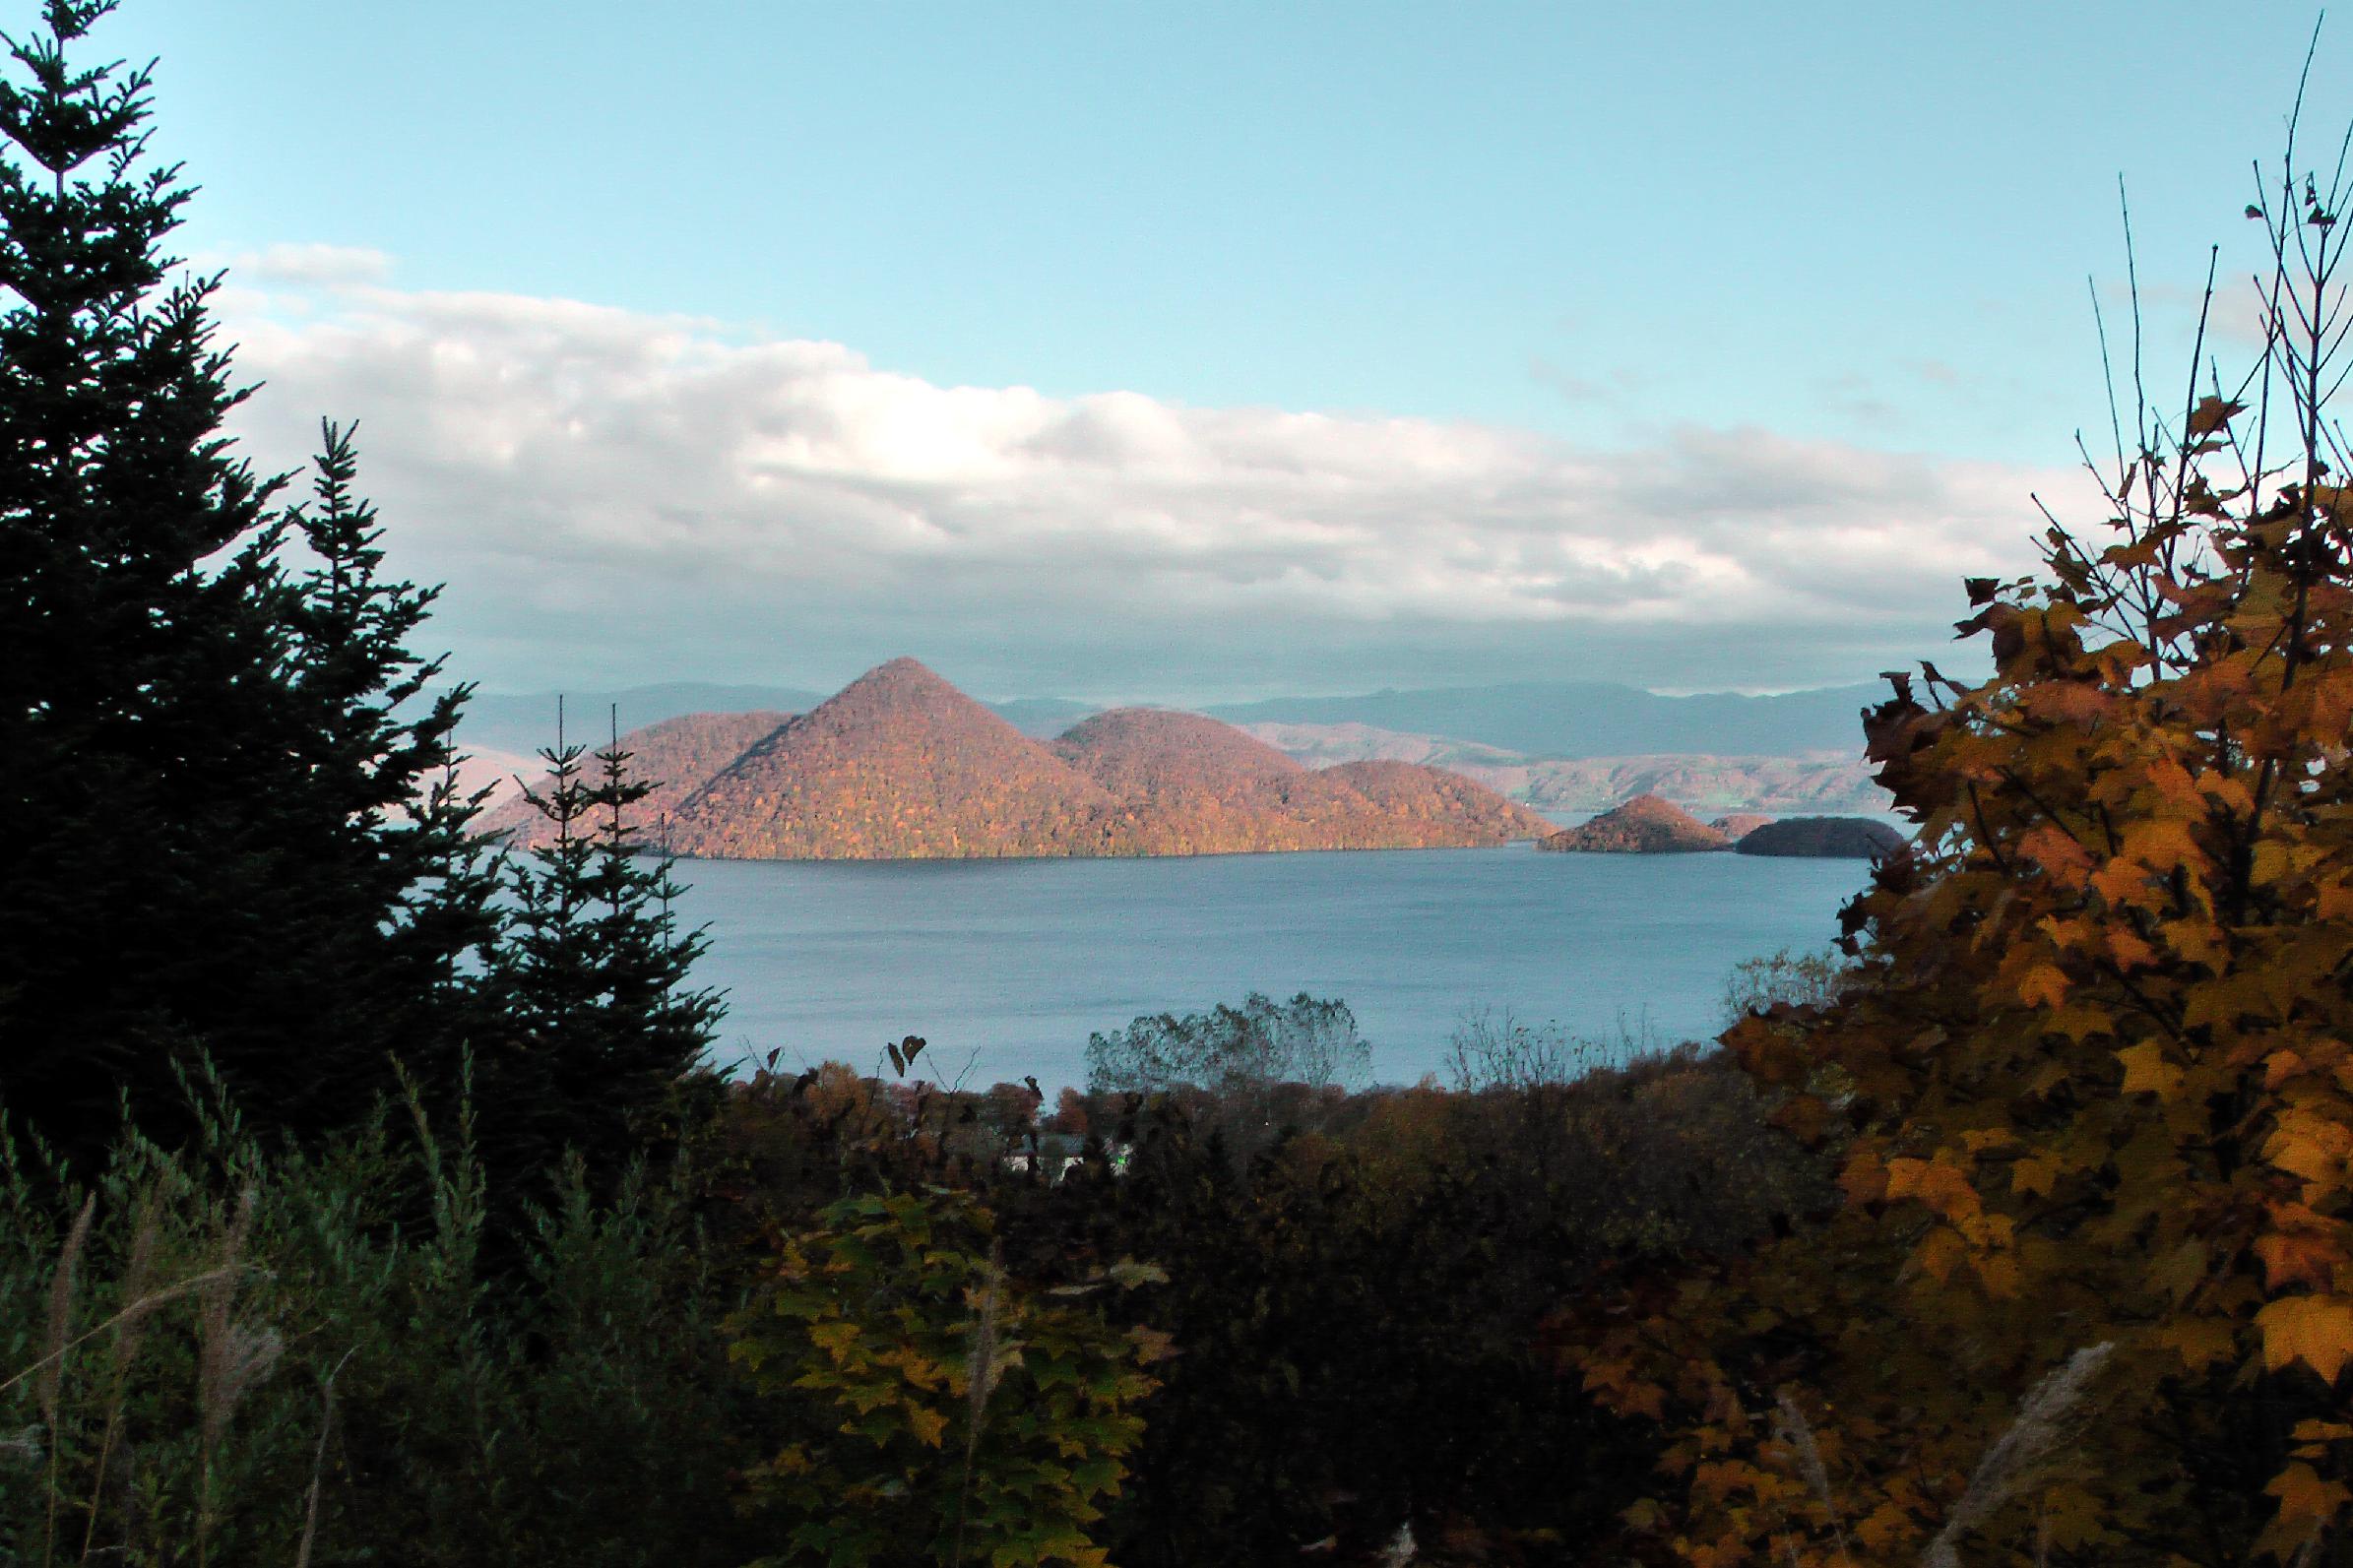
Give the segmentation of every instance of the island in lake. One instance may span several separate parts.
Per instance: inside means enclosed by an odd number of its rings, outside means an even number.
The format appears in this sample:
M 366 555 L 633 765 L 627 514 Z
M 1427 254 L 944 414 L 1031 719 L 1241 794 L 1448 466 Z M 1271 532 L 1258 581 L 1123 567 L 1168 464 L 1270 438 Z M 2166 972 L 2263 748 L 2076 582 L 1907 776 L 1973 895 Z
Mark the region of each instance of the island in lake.
M 1313 770 L 1229 724 L 1197 714 L 1134 707 L 1094 714 L 1049 742 L 1030 737 L 916 660 L 899 658 L 870 671 L 806 713 L 686 714 L 620 736 L 632 773 L 661 784 L 624 817 L 640 838 L 687 857 L 748 859 L 842 859 L 1175 855 L 1300 850 L 1483 847 L 1544 837 L 1553 824 L 1479 784 L 1440 768 L 1396 761 L 1367 761 Z M 543 842 L 549 825 L 526 800 L 502 804 L 484 823 L 524 843 Z
M 1709 823 L 1655 795 L 1643 793 L 1577 826 L 1547 835 L 1538 844 L 1543 849 L 1577 852 L 1657 854 L 1734 849 L 1743 854 L 1790 857 L 1881 859 L 1903 845 L 1903 836 L 1882 822 L 1851 817 L 1803 817 L 1777 821 L 1754 813 L 1734 814 Z

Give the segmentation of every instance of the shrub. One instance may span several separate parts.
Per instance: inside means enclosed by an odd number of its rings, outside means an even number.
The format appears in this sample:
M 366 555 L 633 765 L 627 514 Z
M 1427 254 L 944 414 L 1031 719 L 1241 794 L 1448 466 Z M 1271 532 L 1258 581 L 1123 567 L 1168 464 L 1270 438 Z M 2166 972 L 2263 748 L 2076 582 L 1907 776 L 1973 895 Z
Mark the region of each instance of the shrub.
M 169 1150 L 130 1133 L 87 1190 L 63 1180 L 29 1144 L 0 1141 L 0 1561 L 81 1560 L 87 1552 L 134 1563 L 353 1563 L 383 1560 L 386 1541 L 413 1564 L 734 1564 L 750 1552 L 728 1529 L 727 1471 L 749 1453 L 759 1428 L 727 1364 L 717 1325 L 732 1299 L 692 1237 L 682 1191 L 630 1180 L 611 1202 L 594 1201 L 577 1163 L 555 1183 L 556 1203 L 532 1213 L 520 1277 L 488 1283 L 477 1269 L 488 1196 L 468 1148 L 375 1124 L 327 1152 L 270 1151 L 215 1103 L 189 1145 Z
M 754 1473 L 756 1504 L 781 1508 L 786 1549 L 771 1560 L 858 1568 L 870 1564 L 1097 1565 L 1109 1561 L 1094 1537 L 1104 1499 L 1115 1495 L 1144 1423 L 1134 1408 L 1155 1385 L 1141 1367 L 1160 1342 L 1147 1331 L 1114 1332 L 1083 1300 L 1082 1291 L 1157 1279 L 1157 1271 L 1123 1263 L 1097 1282 L 1039 1293 L 1006 1271 L 990 1215 L 968 1195 L 938 1190 L 846 1199 L 826 1209 L 819 1227 L 785 1241 L 770 1287 L 734 1321 L 731 1353 L 785 1409 L 786 1444 Z

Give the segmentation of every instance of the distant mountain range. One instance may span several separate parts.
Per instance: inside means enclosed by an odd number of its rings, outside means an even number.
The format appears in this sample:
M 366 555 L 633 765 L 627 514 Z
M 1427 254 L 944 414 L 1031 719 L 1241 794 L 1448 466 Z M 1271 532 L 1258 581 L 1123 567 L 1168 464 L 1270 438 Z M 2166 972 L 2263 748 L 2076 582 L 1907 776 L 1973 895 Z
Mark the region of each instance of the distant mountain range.
M 1817 753 L 1845 757 L 1861 755 L 1861 709 L 1884 698 L 1883 688 L 1868 683 L 1764 696 L 1718 694 L 1664 696 L 1625 685 L 1591 682 L 1515 684 L 1374 693 L 1350 697 L 1282 698 L 1200 710 L 1235 725 L 1354 725 L 1491 748 L 1524 761 L 1673 755 L 1800 757 Z M 565 707 L 574 738 L 597 739 L 607 734 L 607 710 L 616 706 L 623 730 L 697 712 L 807 711 L 825 694 L 793 687 L 683 682 L 569 693 Z M 468 708 L 462 733 L 470 746 L 529 755 L 553 739 L 557 698 L 553 692 L 526 695 L 476 694 Z M 1103 706 L 1058 698 L 1028 697 L 984 705 L 1027 735 L 1051 739 Z
M 610 717 L 617 710 L 618 728 L 626 732 L 689 714 L 776 711 L 788 714 L 805 711 L 821 701 L 825 693 L 791 687 L 675 682 L 626 688 L 570 691 L 560 694 L 568 740 L 598 745 L 610 736 Z M 461 741 L 471 750 L 490 750 L 530 757 L 556 740 L 559 694 L 553 691 L 530 694 L 475 693 L 468 702 L 460 729 Z
M 1812 754 L 1859 755 L 1862 749 L 1861 710 L 1885 698 L 1882 686 L 1867 683 L 1763 696 L 1719 693 L 1668 697 L 1624 685 L 1597 683 L 1534 683 L 1407 691 L 1387 690 L 1356 697 L 1287 698 L 1208 708 L 1208 714 L 1237 724 L 1358 724 L 1404 733 L 1442 736 L 1500 749 L 1530 760 L 1580 759 L 1665 754 L 1798 756 Z
M 1525 683 L 1325 698 L 1289 698 L 1213 708 L 1206 713 L 1297 763 L 1318 771 L 1352 763 L 1400 762 L 1448 770 L 1559 821 L 1574 821 L 1652 793 L 1696 813 L 1882 815 L 1890 807 L 1862 755 L 1859 714 L 1881 693 L 1865 684 L 1759 697 L 1727 694 L 1670 697 L 1609 683 Z M 607 736 L 613 708 L 651 776 L 671 780 L 665 804 L 681 804 L 679 782 L 708 783 L 722 761 L 672 754 L 673 743 L 715 747 L 738 734 L 740 723 L 706 736 L 715 715 L 795 714 L 819 707 L 823 694 L 791 687 L 684 682 L 570 694 L 565 705 L 570 738 L 594 744 Z M 475 758 L 465 777 L 512 791 L 514 775 L 537 772 L 530 755 L 554 737 L 556 696 L 475 696 L 460 736 Z M 1030 740 L 1057 741 L 1104 709 L 1068 699 L 1020 698 L 979 706 Z M 1180 733 L 1168 710 L 1114 710 L 1157 714 L 1164 740 Z M 673 735 L 660 726 L 692 720 Z
M 1257 722 L 1238 726 L 1312 768 L 1382 757 L 1450 769 L 1554 817 L 1574 818 L 1605 811 L 1643 794 L 1656 794 L 1695 813 L 1744 811 L 1779 814 L 1879 814 L 1888 811 L 1891 799 L 1874 781 L 1872 768 L 1857 749 L 1844 754 L 1727 756 L 1692 753 L 1535 761 L 1500 748 L 1439 736 L 1386 730 L 1361 723 L 1321 724 Z
M 795 718 L 769 711 L 669 716 L 621 737 L 642 775 L 666 782 L 635 813 L 639 832 L 680 853 L 715 858 L 854 858 L 1181 854 L 1298 849 L 1462 847 L 1540 837 L 1551 824 L 1470 780 L 1417 764 L 1372 760 L 1316 771 L 1212 718 L 1164 710 L 1119 709 L 1091 716 L 1046 745 L 911 659 L 885 663 Z M 487 824 L 528 836 L 542 830 L 526 802 L 510 801 Z

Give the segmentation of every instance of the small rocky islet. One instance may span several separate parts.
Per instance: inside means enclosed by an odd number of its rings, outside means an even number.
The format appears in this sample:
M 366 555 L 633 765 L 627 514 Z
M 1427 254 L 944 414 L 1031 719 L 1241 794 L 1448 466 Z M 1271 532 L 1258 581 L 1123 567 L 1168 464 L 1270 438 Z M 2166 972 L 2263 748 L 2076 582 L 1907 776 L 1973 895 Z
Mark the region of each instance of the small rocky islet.
M 1807 817 L 1768 822 L 1742 837 L 1734 847 L 1739 853 L 1773 856 L 1881 859 L 1902 846 L 1905 836 L 1885 823 L 1860 818 L 1830 817 Z
M 1880 859 L 1902 845 L 1904 836 L 1882 822 L 1851 817 L 1805 817 L 1776 820 L 1752 813 L 1734 814 L 1709 823 L 1653 794 L 1642 794 L 1576 826 L 1558 831 L 1538 841 L 1541 849 L 1572 852 L 1651 854 L 1727 850 L 1765 856 Z

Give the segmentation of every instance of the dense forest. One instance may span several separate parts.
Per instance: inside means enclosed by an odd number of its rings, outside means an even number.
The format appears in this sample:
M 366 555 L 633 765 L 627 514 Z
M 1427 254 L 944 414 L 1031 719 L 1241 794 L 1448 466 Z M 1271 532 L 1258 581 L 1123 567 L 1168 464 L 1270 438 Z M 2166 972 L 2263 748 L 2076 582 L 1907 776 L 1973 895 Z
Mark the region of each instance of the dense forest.
M 1759 960 L 1729 977 L 1723 1037 L 1633 1060 L 1501 1016 L 1465 1023 L 1448 1083 L 1376 1087 L 1344 1003 L 1306 996 L 1136 1021 L 1091 1041 L 1087 1090 L 943 1087 L 920 1038 L 891 1045 L 888 1074 L 711 1070 L 715 999 L 631 817 L 655 786 L 620 744 L 551 749 L 529 845 L 502 842 L 453 779 L 463 689 L 415 652 L 434 595 L 390 577 L 350 428 L 328 422 L 306 481 L 255 473 L 222 435 L 241 393 L 210 313 L 220 278 L 188 275 L 165 250 L 189 187 L 145 156 L 149 75 L 85 57 L 105 0 L 49 0 L 0 89 L 0 1560 L 156 1564 L 2353 1564 L 2353 490 L 2329 402 L 2344 372 L 2344 180 L 2306 176 L 2294 138 L 2247 212 L 2269 238 L 2260 351 L 2235 372 L 2195 354 L 2178 405 L 2125 397 L 2105 526 L 2051 527 L 2039 573 L 1964 586 L 1990 680 L 1905 672 L 1863 723 L 1874 767 L 1914 828 L 1846 911 L 1834 953 Z

